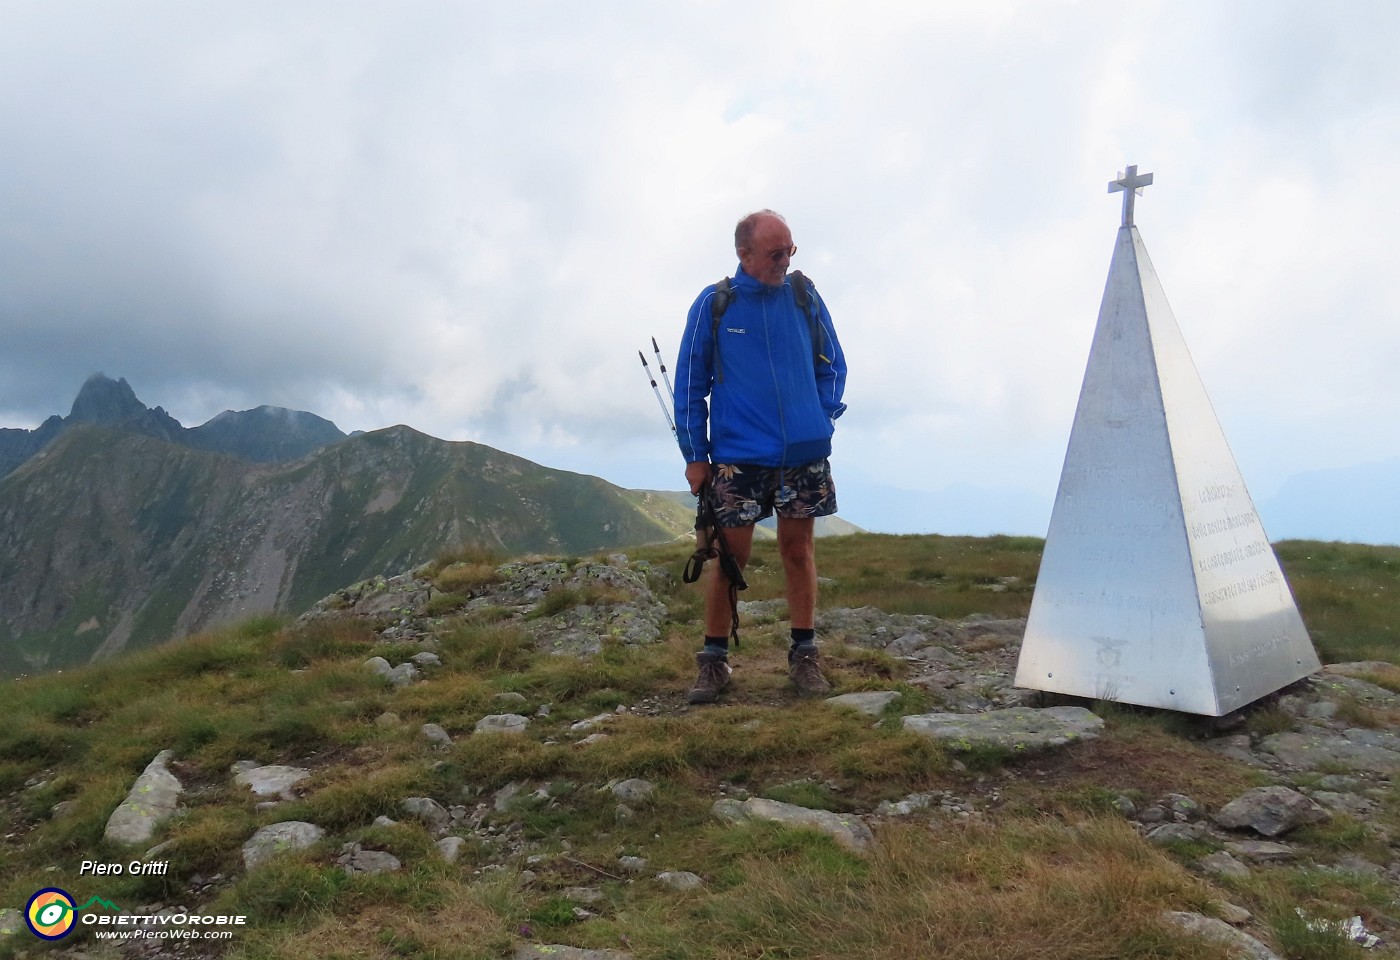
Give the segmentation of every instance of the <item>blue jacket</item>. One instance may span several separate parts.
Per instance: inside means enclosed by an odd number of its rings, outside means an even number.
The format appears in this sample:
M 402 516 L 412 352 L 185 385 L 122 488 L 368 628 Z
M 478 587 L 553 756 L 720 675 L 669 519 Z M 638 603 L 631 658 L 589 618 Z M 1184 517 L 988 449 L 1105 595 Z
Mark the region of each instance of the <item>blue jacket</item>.
M 716 285 L 707 286 L 690 309 L 676 365 L 675 416 L 679 444 L 686 462 L 741 463 L 769 466 L 798 466 L 830 456 L 835 419 L 846 410 L 842 400 L 846 375 L 845 360 L 827 308 L 816 293 L 812 294 L 823 333 L 822 357 L 815 357 L 808 319 L 796 305 L 790 278 L 780 287 L 768 287 L 738 268 L 731 283 L 733 297 L 718 326 L 719 376 L 716 371 L 711 305 Z

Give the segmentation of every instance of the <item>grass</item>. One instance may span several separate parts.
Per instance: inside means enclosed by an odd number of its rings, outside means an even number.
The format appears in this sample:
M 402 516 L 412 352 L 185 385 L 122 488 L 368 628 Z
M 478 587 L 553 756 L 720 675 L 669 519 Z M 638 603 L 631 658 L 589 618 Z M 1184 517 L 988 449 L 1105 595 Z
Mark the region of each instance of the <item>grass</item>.
M 903 731 L 899 716 L 936 708 L 937 696 L 908 683 L 908 664 L 882 651 L 834 642 L 823 653 L 839 692 L 894 689 L 901 695 L 880 718 L 795 700 L 785 689 L 786 622 L 746 622 L 739 652 L 743 692 L 718 709 L 679 709 L 691 678 L 700 607 L 697 588 L 680 585 L 684 545 L 630 550 L 656 567 L 649 580 L 669 611 L 660 643 L 634 648 L 609 639 L 590 660 L 544 654 L 505 608 L 458 609 L 496 579 L 502 557 L 471 548 L 445 553 L 420 571 L 438 588 L 440 669 L 422 683 L 397 690 L 360 666 L 376 652 L 400 662 L 417 648 L 384 642 L 365 624 L 324 621 L 301 627 L 266 618 L 97 666 L 8 682 L 0 750 L 0 907 L 19 907 L 41 886 L 57 886 L 127 904 L 170 903 L 249 915 L 229 958 L 431 957 L 499 960 L 524 939 L 621 950 L 642 958 L 907 958 L 1218 958 L 1225 953 L 1164 926 L 1162 910 L 1213 912 L 1227 898 L 1256 913 L 1253 928 L 1291 958 L 1359 956 L 1298 918 L 1380 917 L 1393 908 L 1383 882 L 1299 866 L 1255 871 L 1245 881 L 1205 880 L 1190 869 L 1204 845 L 1164 851 L 1145 842 L 1115 808 L 1120 796 L 1142 807 L 1178 791 L 1213 809 L 1268 777 L 1207 750 L 1202 724 L 1179 715 L 1099 703 L 1104 736 L 1054 755 L 1025 758 L 991 750 L 952 758 L 934 741 Z M 818 542 L 822 608 L 875 606 L 889 613 L 1018 618 L 1028 613 L 1042 543 L 1032 538 L 850 536 Z M 1400 549 L 1290 541 L 1277 548 L 1323 660 L 1374 660 L 1362 678 L 1400 691 Z M 167 877 L 107 877 L 99 888 L 76 871 L 82 859 L 130 860 L 102 839 L 106 819 L 155 752 L 169 748 L 185 790 L 184 809 L 152 841 L 169 841 Z M 725 828 L 710 813 L 719 796 L 756 796 L 839 812 L 865 812 L 917 792 L 956 796 L 966 816 L 929 812 L 876 824 L 878 851 L 858 858 L 819 833 L 758 824 Z M 1392 789 L 1374 825 L 1341 816 L 1296 835 L 1323 861 L 1358 854 L 1386 860 L 1385 830 L 1400 830 L 1400 788 Z M 410 795 L 460 806 L 497 832 L 472 838 L 456 865 L 437 857 L 430 835 L 400 809 Z M 301 798 L 266 811 L 232 783 L 230 765 L 242 759 L 307 766 L 313 774 Z M 324 842 L 246 874 L 240 846 L 260 825 L 305 818 L 330 831 Z M 392 852 L 407 865 L 399 874 L 348 876 L 334 860 L 349 841 Z M 782 597 L 781 566 L 774 543 L 756 540 L 747 601 Z M 536 615 L 561 616 L 578 604 L 617 601 L 616 588 L 598 584 L 549 590 Z M 1343 696 L 1338 713 L 1352 725 L 1388 729 L 1396 719 L 1383 705 Z M 609 785 L 634 776 L 654 782 L 655 793 L 621 817 Z M 472 735 L 481 717 L 510 711 L 533 718 L 525 734 Z M 1294 727 L 1294 717 L 1268 706 L 1250 712 L 1246 732 L 1257 738 Z M 694 871 L 705 886 L 685 895 L 664 890 L 651 875 L 662 869 Z M 513 782 L 527 785 L 508 811 L 494 810 L 492 793 Z M 443 725 L 455 742 L 437 750 L 418 731 L 424 722 Z M 649 872 L 631 880 L 617 866 L 620 855 L 645 857 Z M 989 634 L 972 653 L 998 655 L 1005 642 Z M 195 878 L 221 877 L 189 903 Z M 598 891 L 581 916 L 576 887 Z M 603 713 L 609 717 L 589 732 L 571 726 Z M 35 945 L 0 942 L 0 958 Z M 515 836 L 532 860 L 507 855 Z M 585 732 L 607 735 L 582 747 Z

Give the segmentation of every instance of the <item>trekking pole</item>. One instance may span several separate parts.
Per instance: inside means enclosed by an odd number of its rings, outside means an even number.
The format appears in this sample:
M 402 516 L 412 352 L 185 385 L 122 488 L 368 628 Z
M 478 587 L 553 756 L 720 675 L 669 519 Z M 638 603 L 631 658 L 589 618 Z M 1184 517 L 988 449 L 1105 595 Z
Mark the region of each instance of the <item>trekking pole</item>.
M 677 435 L 677 428 L 671 413 L 663 397 L 659 386 L 652 373 L 643 353 L 640 349 L 638 354 L 647 377 L 662 410 L 666 421 L 673 435 Z M 667 386 L 670 393 L 670 385 L 668 380 Z M 663 377 L 665 376 L 663 367 Z
M 674 396 L 674 390 L 669 378 L 665 364 L 655 337 L 652 337 L 651 340 L 662 378 L 665 384 L 667 396 L 673 400 Z

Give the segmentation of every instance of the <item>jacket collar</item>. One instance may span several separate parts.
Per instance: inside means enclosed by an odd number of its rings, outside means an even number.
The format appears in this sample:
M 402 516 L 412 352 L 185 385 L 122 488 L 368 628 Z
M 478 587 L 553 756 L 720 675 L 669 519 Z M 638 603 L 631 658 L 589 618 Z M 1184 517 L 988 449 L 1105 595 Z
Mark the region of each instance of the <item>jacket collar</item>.
M 782 287 L 771 287 L 754 278 L 744 270 L 741 263 L 736 268 L 733 283 L 736 287 L 746 293 L 765 295 L 771 295 L 789 285 L 789 280 L 785 277 Z

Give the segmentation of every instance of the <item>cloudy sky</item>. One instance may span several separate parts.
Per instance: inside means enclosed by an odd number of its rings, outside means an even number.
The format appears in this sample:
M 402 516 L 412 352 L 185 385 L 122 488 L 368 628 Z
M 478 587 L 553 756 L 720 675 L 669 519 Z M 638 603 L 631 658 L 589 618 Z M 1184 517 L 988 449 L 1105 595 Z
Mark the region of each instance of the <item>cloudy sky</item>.
M 406 423 L 441 438 L 478 441 L 630 487 L 681 488 L 681 463 L 635 355 L 655 335 L 671 363 L 687 308 L 702 286 L 734 270 L 733 222 L 756 207 L 783 211 L 801 248 L 793 264 L 815 279 L 835 318 L 852 370 L 833 461 L 848 520 L 890 530 L 894 492 L 973 488 L 1031 503 L 1011 532 L 1045 532 L 1121 210 L 1105 185 L 1129 162 L 1156 176 L 1137 206 L 1137 223 L 1251 491 L 1266 498 L 1294 474 L 1400 458 L 1400 291 L 1393 277 L 1400 244 L 1400 6 L 1388 0 L 1324 4 L 1294 0 L 795 2 L 240 2 L 0 0 L 0 425 L 30 427 L 67 407 L 89 373 L 126 377 L 143 400 L 194 426 L 221 411 L 268 403 L 317 412 L 349 431 Z

